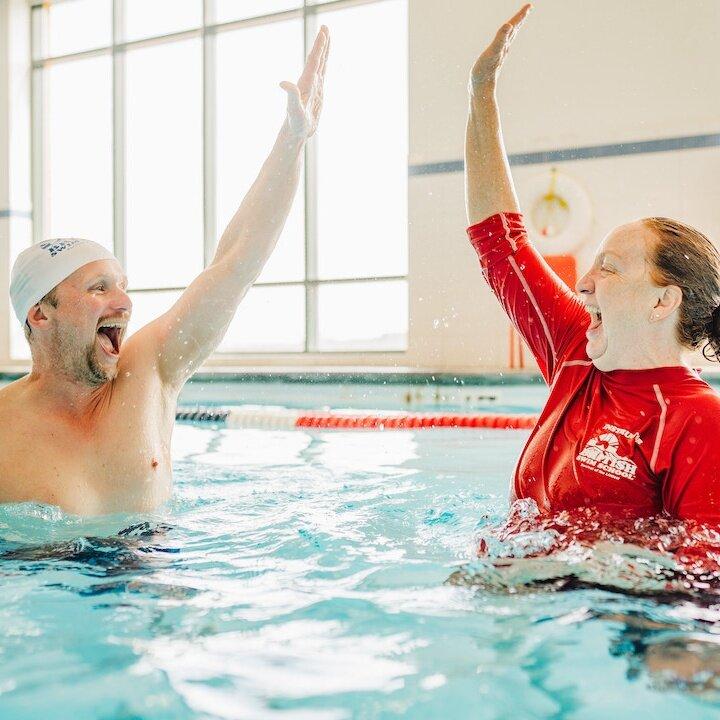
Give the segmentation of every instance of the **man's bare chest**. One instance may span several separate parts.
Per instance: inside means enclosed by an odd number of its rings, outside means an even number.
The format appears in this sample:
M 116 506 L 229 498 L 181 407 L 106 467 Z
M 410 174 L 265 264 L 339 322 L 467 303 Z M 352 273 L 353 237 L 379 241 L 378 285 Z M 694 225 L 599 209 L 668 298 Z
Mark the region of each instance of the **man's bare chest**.
M 172 482 L 170 452 L 170 442 L 174 418 L 172 409 L 151 396 L 134 393 L 113 397 L 113 402 L 94 415 L 79 422 L 62 417 L 43 417 L 41 413 L 20 411 L 12 422 L 0 427 L 0 502 L 34 501 L 56 504 L 68 511 L 83 514 L 90 514 L 130 510 L 142 511 L 154 508 L 169 496 Z

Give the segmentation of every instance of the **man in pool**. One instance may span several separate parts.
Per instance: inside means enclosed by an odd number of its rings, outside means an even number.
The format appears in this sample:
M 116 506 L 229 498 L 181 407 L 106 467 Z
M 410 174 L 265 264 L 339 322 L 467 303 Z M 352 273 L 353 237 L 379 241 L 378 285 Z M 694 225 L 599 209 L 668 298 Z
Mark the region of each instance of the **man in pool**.
M 82 240 L 61 240 L 39 243 L 21 253 L 13 269 L 10 292 L 13 307 L 31 346 L 32 371 L 0 392 L 0 502 L 34 502 L 54 504 L 68 512 L 86 515 L 152 510 L 170 497 L 172 486 L 170 445 L 177 397 L 187 379 L 220 343 L 240 302 L 270 256 L 286 220 L 298 186 L 304 145 L 316 130 L 322 106 L 324 76 L 329 48 L 329 30 L 322 26 L 297 85 L 284 81 L 281 86 L 288 94 L 287 115 L 272 150 L 256 180 L 222 236 L 211 264 L 194 280 L 170 310 L 123 341 L 132 307 L 127 291 L 127 280 L 118 261 L 98 244 Z

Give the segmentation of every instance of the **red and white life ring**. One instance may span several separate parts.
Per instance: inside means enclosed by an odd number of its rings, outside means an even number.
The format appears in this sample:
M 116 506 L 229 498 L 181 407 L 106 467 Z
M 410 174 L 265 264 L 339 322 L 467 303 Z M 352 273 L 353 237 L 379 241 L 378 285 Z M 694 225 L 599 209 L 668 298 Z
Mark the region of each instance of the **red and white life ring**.
M 560 256 L 575 255 L 582 245 L 588 239 L 592 225 L 592 206 L 588 193 L 574 178 L 553 168 L 518 184 L 519 195 L 529 239 L 543 256 Z

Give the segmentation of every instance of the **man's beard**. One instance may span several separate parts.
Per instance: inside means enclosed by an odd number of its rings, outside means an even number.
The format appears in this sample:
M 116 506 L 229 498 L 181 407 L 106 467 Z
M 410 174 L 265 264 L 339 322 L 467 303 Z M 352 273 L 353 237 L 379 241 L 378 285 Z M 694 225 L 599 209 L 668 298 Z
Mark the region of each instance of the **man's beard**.
M 87 349 L 85 358 L 86 364 L 83 370 L 83 377 L 77 379 L 84 380 L 88 385 L 98 386 L 102 385 L 114 378 L 114 373 L 112 378 L 98 361 L 95 344 L 90 344 Z
M 56 332 L 56 346 L 59 350 L 60 365 L 65 367 L 68 373 L 76 382 L 93 387 L 98 387 L 115 378 L 116 372 L 110 373 L 99 361 L 97 355 L 99 351 L 95 342 L 88 344 L 83 351 L 78 352 L 68 340 Z

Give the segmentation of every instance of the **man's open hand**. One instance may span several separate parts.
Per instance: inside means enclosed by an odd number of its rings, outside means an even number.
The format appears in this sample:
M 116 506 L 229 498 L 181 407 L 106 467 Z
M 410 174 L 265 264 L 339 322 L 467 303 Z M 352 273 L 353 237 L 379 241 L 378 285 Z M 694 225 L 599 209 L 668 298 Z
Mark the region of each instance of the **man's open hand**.
M 287 126 L 294 136 L 306 139 L 312 136 L 316 131 L 323 103 L 323 87 L 326 64 L 330 45 L 329 30 L 324 24 L 318 33 L 302 74 L 296 84 L 286 81 L 280 82 L 280 87 L 288 93 Z

